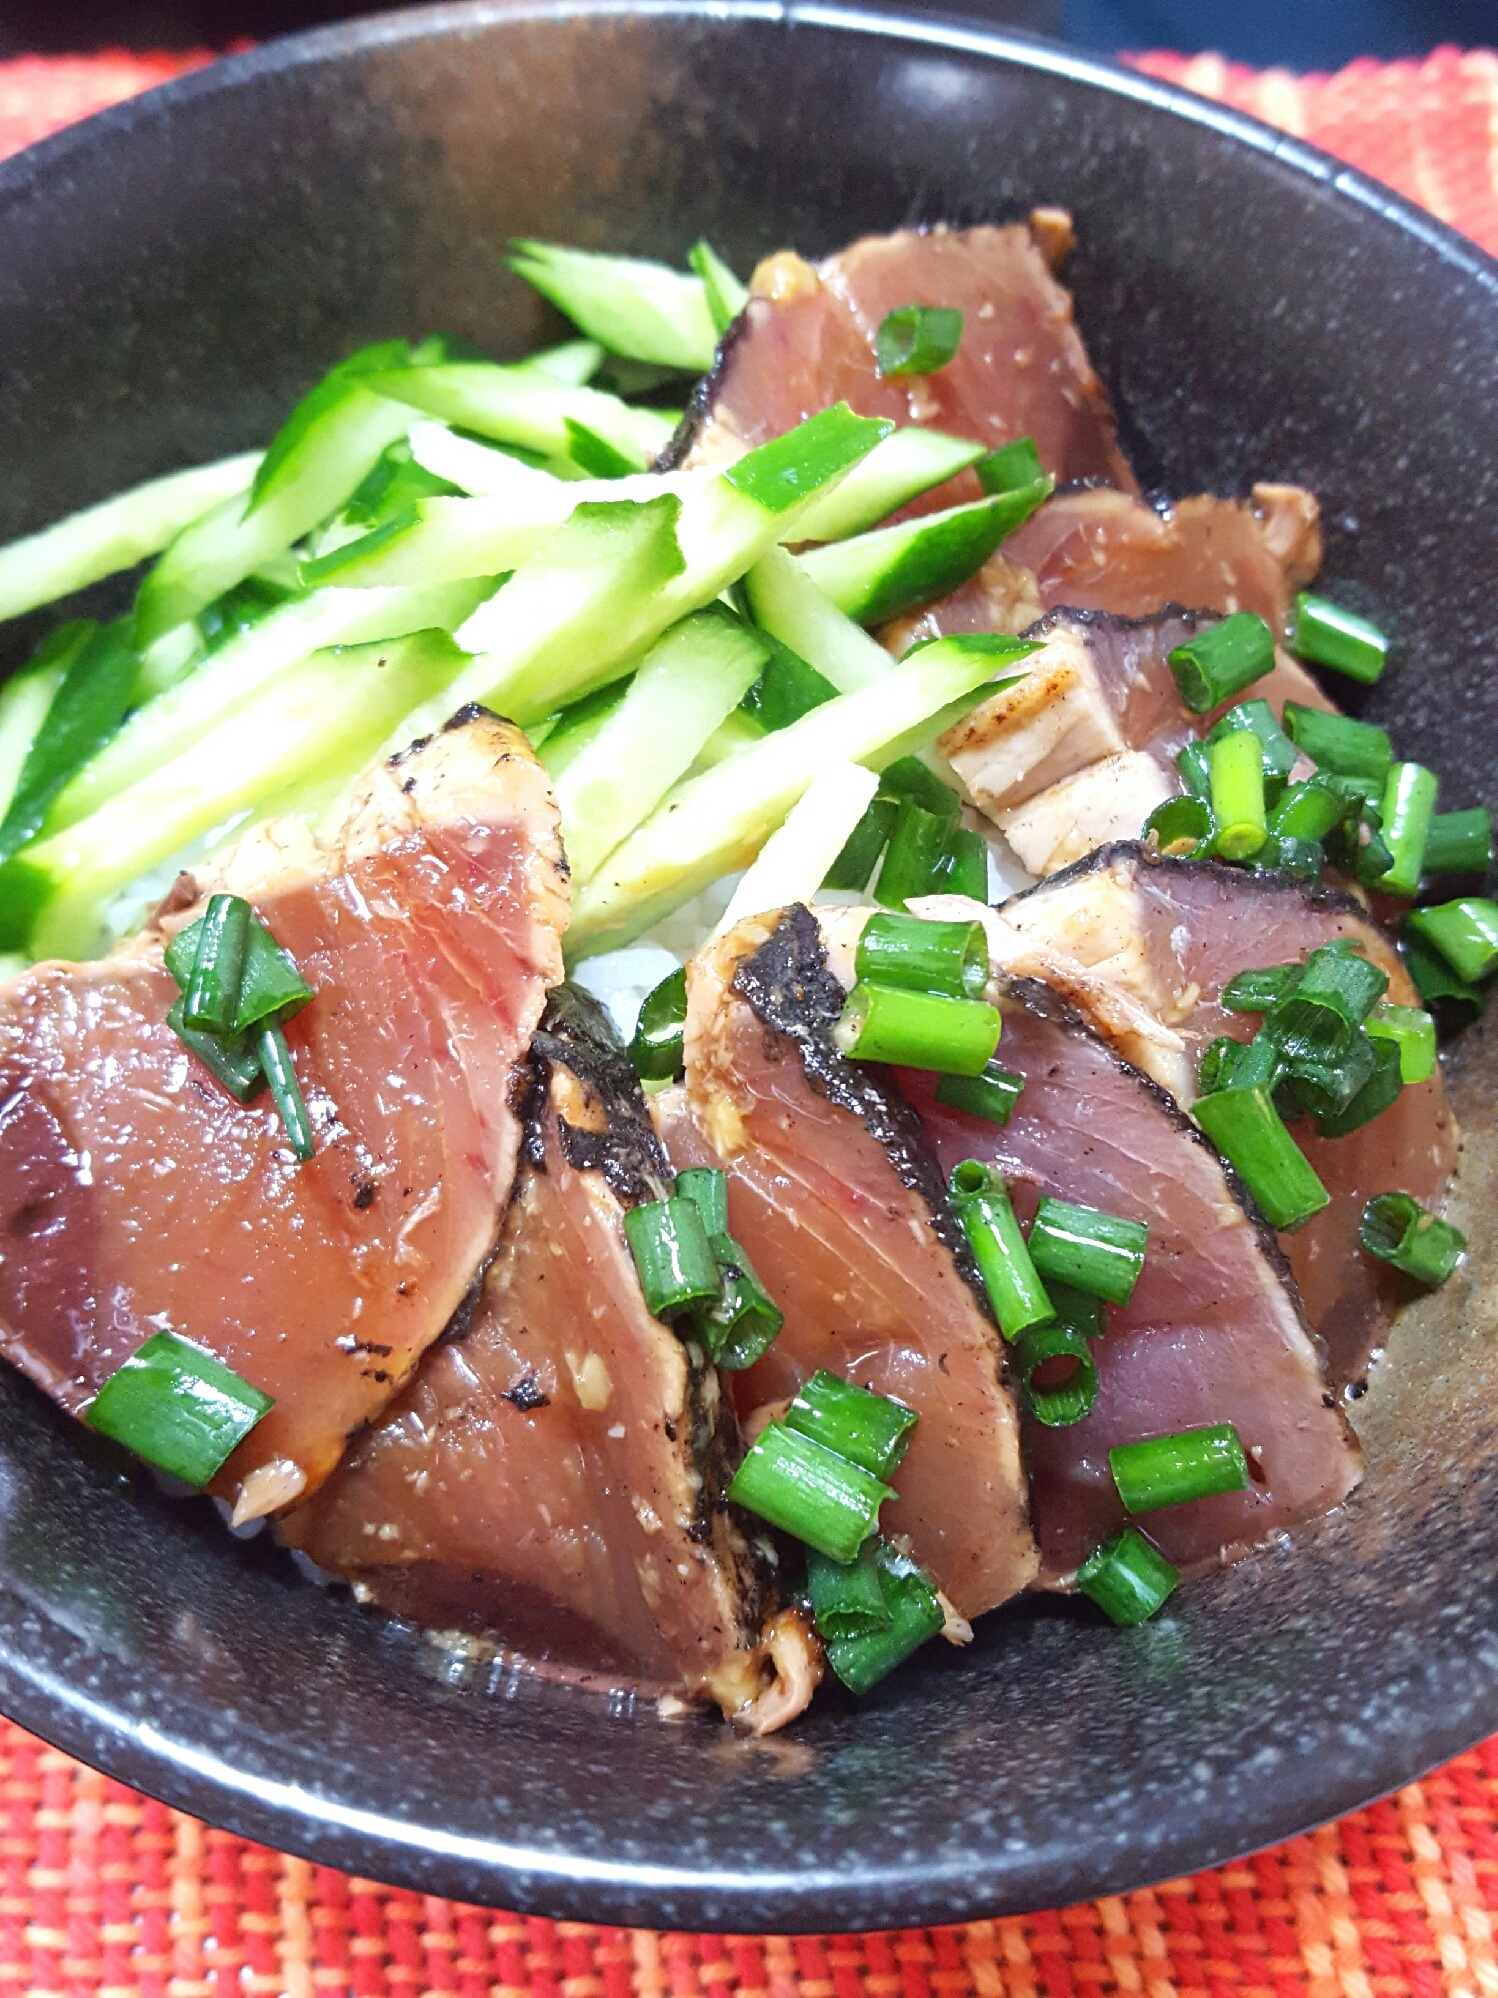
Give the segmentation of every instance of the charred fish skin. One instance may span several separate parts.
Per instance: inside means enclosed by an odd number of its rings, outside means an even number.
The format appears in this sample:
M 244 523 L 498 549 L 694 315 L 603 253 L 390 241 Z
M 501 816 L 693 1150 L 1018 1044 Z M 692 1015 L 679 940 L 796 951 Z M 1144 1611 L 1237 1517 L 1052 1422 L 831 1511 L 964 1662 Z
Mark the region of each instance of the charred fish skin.
M 835 1048 L 830 1035 L 848 995 L 829 968 L 819 925 L 810 908 L 798 903 L 784 913 L 770 938 L 737 966 L 731 986 L 766 1026 L 795 1044 L 810 1086 L 834 1105 L 853 1114 L 884 1149 L 902 1185 L 926 1203 L 931 1230 L 952 1259 L 987 1318 L 992 1314 L 972 1250 L 948 1200 L 945 1181 L 918 1117 L 882 1065 L 852 1062 Z
M 671 1167 L 650 1120 L 637 1074 L 602 1005 L 570 980 L 553 991 L 531 1044 L 534 1110 L 527 1122 L 527 1144 L 544 1139 L 542 1104 L 559 1068 L 571 1074 L 589 1107 L 584 1123 L 570 1123 L 560 1100 L 554 1108 L 560 1145 L 568 1164 L 578 1171 L 599 1171 L 618 1198 L 629 1206 L 668 1196 L 672 1180 Z

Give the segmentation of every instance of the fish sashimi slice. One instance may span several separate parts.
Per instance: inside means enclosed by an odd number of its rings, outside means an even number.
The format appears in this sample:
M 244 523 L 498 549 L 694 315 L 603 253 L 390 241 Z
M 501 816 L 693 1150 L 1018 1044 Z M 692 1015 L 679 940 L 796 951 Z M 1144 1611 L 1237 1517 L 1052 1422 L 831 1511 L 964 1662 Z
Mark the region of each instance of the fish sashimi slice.
M 845 995 L 829 971 L 816 919 L 800 905 L 773 921 L 746 922 L 701 953 L 690 966 L 685 1085 L 651 1100 L 657 1123 L 675 1165 L 720 1165 L 729 1172 L 729 1223 L 786 1319 L 769 1355 L 733 1382 L 742 1415 L 784 1400 L 821 1366 L 913 1407 L 920 1417 L 908 1454 L 890 1479 L 900 1496 L 882 1511 L 881 1530 L 903 1540 L 965 1618 L 994 1607 L 1030 1583 L 1036 1562 L 1019 1447 L 1019 1425 L 999 1343 L 929 1144 L 887 1072 L 838 1056 L 828 1038 Z
M 282 1521 L 283 1537 L 387 1609 L 416 1621 L 493 1637 L 528 1661 L 630 1686 L 716 1696 L 729 1714 L 750 1716 L 774 1682 L 760 1627 L 774 1609 L 771 1566 L 723 1498 L 742 1449 L 732 1403 L 702 1352 L 648 1314 L 622 1226 L 628 1207 L 669 1193 L 670 1169 L 654 1135 L 634 1073 L 597 1007 L 572 987 L 554 995 L 533 1045 L 524 1159 L 499 1245 L 470 1324 L 442 1341 L 317 1495 Z M 806 1695 L 816 1683 L 815 1648 L 804 1635 Z M 779 1720 L 788 1712 L 782 1682 L 774 1700 Z
M 458 1308 L 492 1249 L 512 1181 L 519 1131 L 508 1094 L 551 985 L 560 981 L 570 893 L 550 784 L 519 730 L 472 708 L 361 779 L 339 831 L 321 843 L 301 824 L 267 825 L 217 867 L 179 883 L 171 912 L 98 963 L 38 965 L 0 991 L 0 1350 L 75 1415 L 145 1338 L 166 1327 L 208 1350 L 276 1401 L 213 1484 L 243 1519 L 276 1510 L 317 1486 L 338 1461 L 348 1437 L 381 1410 Z M 163 965 L 163 943 L 217 888 L 246 893 L 317 995 L 285 1030 L 316 1135 L 316 1159 L 297 1165 L 268 1095 L 238 1105 L 165 1024 L 178 989 Z

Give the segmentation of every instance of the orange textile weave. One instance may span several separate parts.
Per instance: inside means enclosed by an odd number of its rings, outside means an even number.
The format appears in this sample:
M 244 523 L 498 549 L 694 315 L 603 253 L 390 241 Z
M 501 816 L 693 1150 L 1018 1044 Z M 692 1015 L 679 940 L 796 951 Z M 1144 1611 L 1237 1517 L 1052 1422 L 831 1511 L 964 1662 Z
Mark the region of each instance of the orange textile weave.
M 426 1998 L 1082 1998 L 1498 1998 L 1498 1739 L 1366 1811 L 1257 1857 L 1160 1888 L 1024 1918 L 887 1934 L 786 1939 L 711 1937 L 606 1929 L 497 1914 L 382 1887 L 262 1849 L 135 1795 L 0 1721 L 0 1991 L 71 1998 L 335 1998 Z M 1498 55 L 1440 50 L 1423 63 L 1355 64 L 1333 78 L 1250 72 L 1210 57 L 1146 56 L 1139 66 L 1250 111 L 1351 160 L 1498 252 Z M 0 64 L 0 155 L 208 57 L 116 55 Z

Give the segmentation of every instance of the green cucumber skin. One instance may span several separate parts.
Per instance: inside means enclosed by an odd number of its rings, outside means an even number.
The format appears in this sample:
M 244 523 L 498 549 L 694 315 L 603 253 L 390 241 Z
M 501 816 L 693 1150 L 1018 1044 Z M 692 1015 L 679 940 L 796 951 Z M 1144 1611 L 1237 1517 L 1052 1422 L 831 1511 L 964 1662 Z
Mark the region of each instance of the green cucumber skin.
M 980 461 L 984 454 L 983 445 L 914 426 L 895 431 L 856 468 L 836 491 L 811 508 L 801 522 L 802 536 L 807 541 L 832 542 L 868 531 L 906 504 Z
M 713 365 L 718 335 L 703 278 L 689 276 L 652 261 L 594 253 L 530 239 L 512 241 L 509 268 L 533 286 L 585 333 L 619 356 L 700 374 Z

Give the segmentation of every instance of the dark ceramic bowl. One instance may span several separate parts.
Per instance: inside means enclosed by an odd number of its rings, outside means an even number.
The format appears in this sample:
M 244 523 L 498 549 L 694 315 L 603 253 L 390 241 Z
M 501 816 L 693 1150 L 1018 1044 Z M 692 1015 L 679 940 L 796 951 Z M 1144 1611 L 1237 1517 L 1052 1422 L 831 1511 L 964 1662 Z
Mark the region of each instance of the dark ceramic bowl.
M 525 233 L 676 258 L 703 232 L 742 269 L 786 241 L 812 254 L 903 221 L 1000 219 L 1055 201 L 1076 213 L 1078 311 L 1144 479 L 1180 493 L 1292 478 L 1324 497 L 1328 570 L 1394 629 L 1403 655 L 1372 703 L 1408 753 L 1440 767 L 1451 806 L 1494 799 L 1497 743 L 1498 272 L 1468 245 L 1330 160 L 1224 111 L 1049 46 L 962 26 L 752 0 L 592 6 L 525 2 L 411 13 L 266 48 L 116 110 L 0 168 L 0 534 L 7 537 L 148 475 L 262 441 L 313 375 L 358 341 L 443 327 L 512 354 L 546 332 L 536 299 L 502 269 L 504 238 Z M 1498 1365 L 1492 1314 L 1493 1034 L 1474 1029 L 1450 1058 L 1469 1145 L 1459 1215 L 1477 1244 L 1470 1271 L 1406 1317 L 1357 1412 L 1370 1472 L 1354 1502 L 1318 1528 L 1183 1594 L 1155 1624 L 1118 1634 L 1072 1606 L 1044 1600 L 989 1619 L 966 1654 L 934 1648 L 858 1708 L 832 1695 L 785 1738 L 745 1745 L 706 1715 L 680 1725 L 439 1652 L 428 1639 L 306 1585 L 262 1543 L 234 1548 L 205 1508 L 166 1501 L 6 1372 L 0 1379 L 0 1707 L 50 1740 L 159 1797 L 269 1843 L 413 1887 L 555 1915 L 684 1928 L 854 1928 L 987 1915 L 1119 1891 L 1278 1839 L 1399 1785 L 1498 1726 Z

